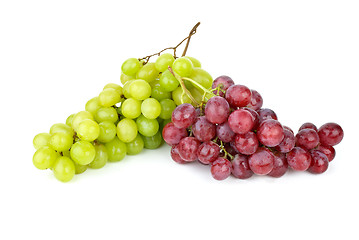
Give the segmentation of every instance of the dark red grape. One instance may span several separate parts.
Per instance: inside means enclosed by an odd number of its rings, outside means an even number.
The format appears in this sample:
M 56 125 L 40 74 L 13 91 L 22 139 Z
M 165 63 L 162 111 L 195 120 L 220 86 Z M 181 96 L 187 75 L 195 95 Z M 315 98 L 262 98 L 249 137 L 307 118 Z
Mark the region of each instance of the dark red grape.
M 197 156 L 198 154 L 198 159 L 200 162 L 204 164 L 208 164 L 212 162 L 218 158 L 220 152 L 220 148 L 216 143 L 209 141 L 201 144 L 198 149 Z
M 229 126 L 228 122 L 223 122 L 225 123 L 219 124 L 216 127 L 216 134 L 221 141 L 224 142 L 230 142 L 234 140 L 235 134 L 231 129 Z
M 268 119 L 271 119 L 278 120 L 276 113 L 272 110 L 267 108 L 262 108 L 257 111 L 259 115 L 259 118 L 260 122 L 264 121 Z
M 248 103 L 248 107 L 256 111 L 260 109 L 262 107 L 263 103 L 263 99 L 261 95 L 255 90 L 251 90 L 252 95 L 251 96 L 251 100 L 249 104 Z
M 163 138 L 167 144 L 172 145 L 170 146 L 175 145 L 179 143 L 181 139 L 188 136 L 187 130 L 184 128 L 178 128 L 171 122 L 167 124 L 166 125 L 163 129 L 162 134 Z
M 212 88 L 213 89 L 215 89 L 219 86 L 222 91 L 220 91 L 218 95 L 224 97 L 225 94 L 224 94 L 223 90 L 224 91 L 226 91 L 230 86 L 234 85 L 234 82 L 230 77 L 223 75 L 218 77 L 213 81 Z M 217 90 L 216 90 L 213 92 L 216 96 L 217 94 Z
M 303 124 L 302 124 L 298 131 L 298 132 L 304 129 L 312 129 L 316 131 L 318 131 L 317 127 L 312 123 L 308 122 L 307 122 Z
M 293 133 L 287 129 L 284 129 L 284 127 L 283 127 L 284 137 L 282 141 L 279 145 L 275 146 L 275 148 L 276 150 L 281 152 L 284 153 L 290 152 L 294 147 L 296 142 L 296 139 Z
M 335 123 L 327 123 L 325 124 L 319 128 L 318 133 L 320 140 L 321 143 L 327 145 L 332 146 L 336 145 L 342 141 L 344 134 L 343 130 L 340 125 L 339 125 Z
M 197 114 L 195 109 L 192 105 L 188 103 L 184 103 L 176 107 L 172 113 L 172 121 L 176 127 L 181 128 L 187 128 L 193 124 L 195 122 Z
M 211 173 L 214 179 L 219 180 L 223 180 L 227 178 L 228 178 L 231 173 L 231 162 L 225 158 L 219 157 L 213 162 L 212 161 L 211 169 Z
M 292 151 L 291 151 L 286 155 L 288 164 L 293 170 L 300 171 L 304 171 L 308 169 L 311 163 L 311 155 L 305 150 L 299 147 L 294 147 Z
M 322 152 L 327 156 L 329 162 L 331 162 L 334 158 L 336 154 L 334 147 L 328 145 L 320 144 L 317 149 Z
M 232 167 L 231 172 L 234 177 L 241 179 L 245 179 L 250 178 L 253 174 L 253 173 L 249 166 L 248 160 L 248 156 L 240 154 L 236 154 L 231 162 L 232 163 Z
M 250 112 L 254 118 L 254 125 L 252 129 L 255 130 L 259 127 L 260 122 L 259 118 L 259 114 L 257 113 L 258 112 L 250 108 L 246 107 L 245 107 L 241 109 L 244 109 Z
M 259 141 L 266 146 L 271 147 L 273 147 L 279 145 L 282 141 L 284 137 L 284 131 L 282 125 L 276 120 L 270 119 L 266 119 L 268 120 L 263 121 L 260 125 L 257 132 L 257 136 Z
M 243 85 L 231 85 L 227 90 L 225 96 L 226 100 L 227 100 L 231 107 L 244 107 L 248 105 L 250 103 L 251 99 L 251 93 L 250 89 Z
M 230 112 L 230 108 L 228 103 L 225 98 L 217 96 L 213 96 L 215 97 L 210 98 L 207 103 L 205 107 L 205 116 L 209 122 L 210 122 L 214 124 L 220 124 L 226 122 Z
M 186 161 L 189 162 L 191 162 L 197 160 L 198 158 L 197 152 L 199 147 L 200 143 L 196 138 L 192 137 L 186 137 L 182 139 L 181 140 L 178 145 L 178 152 L 181 158 Z
M 259 144 L 258 140 L 255 133 L 253 132 L 248 132 L 244 134 L 238 134 L 235 136 L 235 140 L 234 143 L 236 148 L 241 154 L 250 155 L 256 152 L 258 148 Z
M 254 118 L 250 112 L 244 109 L 238 109 L 230 114 L 228 119 L 228 123 L 233 132 L 240 134 L 243 134 L 249 131 L 253 128 L 254 124 Z
M 329 163 L 327 156 L 325 154 L 318 150 L 317 150 L 314 149 L 310 151 L 310 154 L 312 159 L 309 169 L 308 167 L 308 171 L 312 173 L 319 174 L 324 172 L 328 169 Z
M 279 177 L 283 176 L 287 171 L 288 167 L 288 165 L 285 154 L 284 153 L 276 152 L 275 154 L 274 152 L 274 157 L 275 157 L 273 170 L 268 174 L 269 176 L 278 178 Z
M 249 156 L 248 160 L 250 168 L 255 174 L 260 175 L 265 175 L 269 173 L 273 170 L 275 158 L 273 153 L 269 150 L 266 148 L 258 148 L 257 152 L 250 156 Z
M 188 162 L 184 160 L 183 160 L 181 156 L 179 154 L 178 149 L 178 145 L 175 145 L 171 147 L 171 153 L 170 151 L 171 157 L 175 162 L 176 162 L 180 164 L 183 164 Z
M 314 130 L 310 128 L 306 128 L 299 131 L 296 136 L 296 145 L 302 148 L 309 150 L 315 148 L 319 143 L 319 138 L 318 133 Z
M 193 134 L 199 141 L 204 142 L 209 141 L 216 136 L 216 126 L 208 121 L 207 120 L 205 116 L 202 116 L 198 118 L 192 127 L 192 132 Z

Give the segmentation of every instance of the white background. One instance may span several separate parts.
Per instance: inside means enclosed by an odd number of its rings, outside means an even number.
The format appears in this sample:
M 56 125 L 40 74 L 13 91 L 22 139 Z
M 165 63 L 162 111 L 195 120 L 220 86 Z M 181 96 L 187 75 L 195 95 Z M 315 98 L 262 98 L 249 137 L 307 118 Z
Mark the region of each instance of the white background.
M 356 84 L 359 77 L 359 9 L 357 1 L 305 1 L 127 1 L 26 1 L 6 0 L 0 2 L 0 101 L 1 105 L 0 224 L 0 239 L 241 239 L 358 239 L 358 217 L 359 213 L 358 180 L 359 159 L 358 154 L 358 88 Z M 98 94 L 104 85 L 110 82 L 119 83 L 121 62 L 130 57 L 142 57 L 176 44 L 185 37 L 196 21 L 202 21 L 187 53 L 199 59 L 203 67 L 215 77 L 224 74 L 231 76 L 236 82 L 258 90 L 264 98 L 264 106 L 275 110 L 281 122 L 296 131 L 303 122 L 310 121 L 319 126 L 328 121 L 340 123 L 345 132 L 344 140 L 336 147 L 337 155 L 325 174 L 313 175 L 306 172 L 290 172 L 281 178 L 253 177 L 247 180 L 229 179 L 222 181 L 213 180 L 208 167 L 199 164 L 179 165 L 170 160 L 168 145 L 156 150 L 146 150 L 137 156 L 127 157 L 121 162 L 108 164 L 101 170 L 89 170 L 65 184 L 56 180 L 50 171 L 38 171 L 32 164 L 32 139 L 38 132 L 47 132 L 52 124 L 65 121 L 68 115 L 84 109 L 85 102 Z

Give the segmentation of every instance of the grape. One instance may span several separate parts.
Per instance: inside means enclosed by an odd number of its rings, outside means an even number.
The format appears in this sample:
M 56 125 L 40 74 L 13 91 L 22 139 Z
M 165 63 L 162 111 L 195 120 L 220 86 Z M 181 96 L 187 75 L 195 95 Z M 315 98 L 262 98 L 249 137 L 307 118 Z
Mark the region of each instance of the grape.
M 172 113 L 176 107 L 176 105 L 172 99 L 164 99 L 160 101 L 161 108 L 161 112 L 159 116 L 162 119 L 170 119 L 172 115 Z
M 133 119 L 138 117 L 141 113 L 141 104 L 142 102 L 133 98 L 127 98 L 121 105 L 121 109 L 122 115 L 126 117 L 127 118 Z
M 147 81 L 140 79 L 136 79 L 138 80 L 133 80 L 130 85 L 129 88 L 130 95 L 135 99 L 139 100 L 143 100 L 150 97 L 151 93 L 151 88 Z
M 138 129 L 138 130 L 141 134 L 145 136 L 150 137 L 156 134 L 159 129 L 159 124 L 157 120 L 155 119 L 149 119 L 142 115 L 141 115 L 137 118 L 136 122 Z
M 89 142 L 93 141 L 98 138 L 98 137 L 100 133 L 100 128 L 98 124 L 94 121 L 89 119 L 84 119 L 79 125 L 77 132 L 78 137 L 82 140 L 89 141 Z
M 71 135 L 75 134 L 74 133 L 73 129 L 69 126 L 65 124 L 61 123 L 57 123 L 53 125 L 52 125 L 50 129 L 50 134 L 53 134 L 58 132 L 62 132 L 67 133 Z
M 298 132 L 304 129 L 309 129 L 307 128 L 315 130 L 317 132 L 318 130 L 316 126 L 312 123 L 308 122 L 307 122 L 303 124 L 302 124 L 298 131 Z
M 197 156 L 198 154 L 198 159 L 201 163 L 205 164 L 209 164 L 214 161 L 218 158 L 220 152 L 220 148 L 216 143 L 209 141 L 201 144 L 198 149 Z
M 48 146 L 50 138 L 51 138 L 51 135 L 48 133 L 40 133 L 36 135 L 33 140 L 33 145 L 35 149 L 38 149 L 44 146 Z
M 33 163 L 35 167 L 41 170 L 44 170 L 52 167 L 54 163 L 58 157 L 59 156 L 57 152 L 48 146 L 43 146 L 38 149 L 37 150 L 33 156 Z
M 331 162 L 334 158 L 336 154 L 335 149 L 331 146 L 320 144 L 317 149 L 322 152 L 327 156 L 329 162 Z
M 141 105 L 141 111 L 144 116 L 149 119 L 155 119 L 160 115 L 161 111 L 161 105 L 156 99 L 152 98 L 148 98 L 144 100 Z
M 171 92 L 168 92 L 161 88 L 160 84 L 155 84 L 153 88 L 152 87 L 151 97 L 157 99 L 159 101 L 164 100 L 162 99 L 167 99 L 171 98 L 172 95 Z
M 254 126 L 254 118 L 250 112 L 244 109 L 238 109 L 230 114 L 228 119 L 228 123 L 233 132 L 240 134 L 243 134 L 251 130 Z
M 250 155 L 256 152 L 258 148 L 259 144 L 258 140 L 255 133 L 253 132 L 248 132 L 244 134 L 238 134 L 235 136 L 235 140 L 234 143 L 236 148 L 239 152 L 240 153 L 246 155 Z
M 290 128 L 287 126 L 282 125 L 284 130 L 288 130 L 289 131 L 294 135 L 294 131 Z
M 251 90 L 251 94 L 252 93 L 250 104 L 249 102 L 248 107 L 256 111 L 260 109 L 262 107 L 263 103 L 263 99 L 261 95 L 255 90 Z
M 279 145 L 275 146 L 275 148 L 276 150 L 281 152 L 284 153 L 290 152 L 294 147 L 295 145 L 296 139 L 293 133 L 288 130 L 283 126 L 283 129 L 284 137 L 282 141 Z
M 150 137 L 142 136 L 141 136 L 143 140 L 144 144 L 144 148 L 149 149 L 155 149 L 159 147 L 162 143 L 162 136 L 160 131 L 159 131 L 154 135 Z
M 327 156 L 325 154 L 318 150 L 311 150 L 310 153 L 312 159 L 309 169 L 308 167 L 308 171 L 312 173 L 319 174 L 324 172 L 328 169 L 329 163 Z
M 116 136 L 117 130 L 116 126 L 113 122 L 107 121 L 105 121 L 98 124 L 99 126 L 100 131 L 97 140 L 104 143 L 112 141 Z
M 243 85 L 231 85 L 226 91 L 225 97 L 229 104 L 233 107 L 244 107 L 248 105 L 250 103 L 251 99 L 251 93 L 250 89 Z
M 249 166 L 248 160 L 248 156 L 240 154 L 236 154 L 231 162 L 232 166 L 231 172 L 234 177 L 241 179 L 246 179 L 250 178 L 253 174 L 253 173 Z
M 101 108 L 101 107 L 99 103 L 98 97 L 95 97 L 91 99 L 86 103 L 85 108 L 86 111 L 91 113 L 94 116 L 99 108 Z
M 111 162 L 116 162 L 122 160 L 126 155 L 127 150 L 126 148 L 126 144 L 118 139 L 119 138 L 114 138 L 111 142 L 105 143 L 105 146 L 107 151 L 108 157 L 108 161 Z
M 272 147 L 276 146 L 280 144 L 284 138 L 284 131 L 282 126 L 277 120 L 269 119 L 264 121 L 260 124 L 260 125 L 257 132 L 257 136 L 259 141 L 266 146 L 271 147 Z
M 81 140 L 75 143 L 74 143 L 70 151 L 71 159 L 75 162 L 81 165 L 86 165 L 90 163 L 94 160 L 96 153 L 96 151 L 93 145 L 87 141 Z
M 276 113 L 272 110 L 267 108 L 262 108 L 257 111 L 259 115 L 259 121 L 262 122 L 268 119 L 271 119 L 278 120 Z
M 147 81 L 145 82 L 150 82 L 155 81 L 158 76 L 159 73 L 155 66 L 155 63 L 147 63 L 137 72 L 136 77 L 137 79 L 141 79 Z
M 103 89 L 104 90 L 110 88 L 114 89 L 121 95 L 119 96 L 123 95 L 123 89 L 120 85 L 113 83 L 109 83 L 105 85 Z
M 138 59 L 134 58 L 129 58 L 122 64 L 121 69 L 124 74 L 130 76 L 134 76 L 140 70 L 141 66 L 140 61 Z
M 184 56 L 184 58 L 186 58 L 190 60 L 195 68 L 200 68 L 201 66 L 201 65 L 200 61 L 193 57 L 188 56 Z
M 260 175 L 265 175 L 269 173 L 273 170 L 275 158 L 272 152 L 269 150 L 265 148 L 258 148 L 257 152 L 250 156 L 249 156 L 248 160 L 250 168 L 255 174 Z
M 121 82 L 124 86 L 126 82 L 132 80 L 136 78 L 133 76 L 131 76 L 125 75 L 123 72 L 120 77 Z
M 212 85 L 213 81 L 213 79 L 209 73 L 203 69 L 199 68 L 194 68 L 192 72 L 189 77 L 191 79 L 198 83 L 202 86 L 207 89 L 210 89 Z M 195 84 L 194 87 L 198 88 Z
M 308 150 L 315 148 L 319 143 L 319 138 L 318 134 L 315 130 L 308 128 L 307 128 L 299 131 L 296 136 L 296 142 L 297 146 L 301 147 Z
M 139 153 L 143 150 L 144 146 L 144 142 L 141 136 L 138 134 L 134 140 L 128 143 L 126 143 L 126 148 L 128 156 L 129 155 L 135 155 Z
M 98 99 L 99 104 L 104 107 L 109 107 L 115 105 L 115 104 L 120 102 L 122 93 L 120 94 L 116 89 L 110 88 L 106 88 L 99 94 Z
M 163 127 L 162 135 L 165 142 L 169 145 L 174 146 L 172 145 L 177 145 L 180 141 L 183 138 L 188 136 L 188 134 L 185 128 L 177 128 L 171 121 L 170 123 L 166 124 L 164 128 Z
M 96 112 L 95 116 L 95 120 L 99 123 L 105 121 L 109 121 L 114 123 L 115 122 L 118 120 L 118 114 L 116 110 L 112 107 L 102 107 Z
M 178 87 L 179 83 L 179 82 L 173 75 L 169 70 L 165 70 L 162 74 L 159 80 L 160 87 L 165 91 L 169 92 L 173 91 Z
M 228 178 L 231 173 L 232 166 L 230 161 L 224 158 L 220 157 L 218 157 L 213 163 L 212 161 L 211 169 L 211 173 L 214 179 L 219 180 L 223 180 L 227 178 Z
M 205 107 L 205 113 L 206 119 L 210 122 L 214 124 L 220 124 L 226 122 L 230 112 L 229 106 L 228 102 L 222 97 L 216 96 L 208 100 L 208 101 Z
M 190 104 L 186 103 L 178 106 L 172 113 L 172 118 L 171 118 L 174 125 L 179 128 L 186 128 L 192 125 L 196 120 L 196 113 L 195 108 Z
M 176 104 L 176 105 L 180 105 L 186 103 L 192 103 L 191 99 L 186 95 L 188 94 L 184 94 L 183 99 L 183 103 L 181 99 L 181 98 L 183 91 L 184 90 L 180 87 L 176 88 L 172 93 L 172 98 Z
M 179 57 L 181 58 L 178 58 L 174 61 L 172 66 L 173 70 L 181 76 L 184 77 L 189 77 L 193 71 L 193 66 L 192 61 L 187 58 L 183 57 Z
M 235 137 L 235 133 L 233 132 L 229 126 L 228 122 L 223 122 L 225 123 L 219 124 L 216 127 L 216 134 L 221 141 L 224 142 L 231 142 L 233 141 Z
M 49 141 L 49 146 L 53 148 L 55 150 L 60 152 L 64 151 L 69 150 L 73 143 L 73 135 L 63 132 L 55 132 L 51 137 Z
M 90 119 L 92 120 L 94 119 L 92 114 L 89 112 L 85 111 L 81 111 L 77 113 L 74 117 L 72 121 L 72 127 L 76 132 L 79 125 L 82 121 L 86 119 Z
M 131 86 L 133 81 L 136 81 L 134 80 L 128 80 L 123 86 L 123 94 L 125 98 L 131 98 L 130 90 L 130 86 Z
M 70 114 L 66 120 L 66 125 L 70 126 L 71 128 L 72 126 L 72 122 L 75 115 L 76 114 L 71 114 L 71 116 Z
M 88 167 L 87 165 L 81 165 L 73 161 L 75 168 L 75 174 L 80 174 L 86 171 Z
M 89 168 L 95 169 L 99 169 L 105 166 L 108 160 L 108 156 L 106 146 L 102 144 L 96 144 L 94 145 L 96 152 L 96 154 L 94 160 L 90 163 L 88 165 Z
M 215 137 L 216 133 L 216 126 L 213 124 L 207 121 L 207 119 L 203 116 L 199 117 L 198 117 L 196 121 L 192 127 L 192 132 L 196 139 L 197 139 L 202 142 L 210 141 L 211 139 Z
M 243 109 L 249 111 L 252 115 L 254 119 L 254 125 L 252 129 L 252 130 L 256 130 L 259 126 L 260 122 L 259 118 L 259 114 L 254 110 L 250 108 L 246 107 L 242 108 Z
M 180 157 L 184 160 L 188 162 L 192 162 L 198 159 L 198 157 L 197 153 L 200 143 L 196 138 L 192 137 L 186 137 L 181 139 L 178 145 L 178 150 Z
M 132 141 L 136 138 L 138 131 L 138 127 L 135 121 L 131 119 L 127 118 L 124 118 L 118 123 L 117 128 L 117 135 L 120 141 L 127 143 Z
M 284 153 L 276 152 L 278 153 L 274 153 L 274 157 L 275 157 L 273 170 L 269 173 L 268 172 L 268 176 L 275 177 L 277 178 L 282 176 L 287 172 L 288 166 L 288 165 L 285 154 Z
M 305 150 L 299 147 L 294 147 L 293 150 L 286 154 L 288 164 L 293 170 L 300 171 L 304 171 L 308 169 L 310 165 L 312 160 L 310 154 Z
M 222 91 L 225 91 L 231 86 L 235 84 L 233 80 L 230 77 L 223 75 L 219 77 L 218 77 L 213 81 L 212 85 L 212 89 L 216 89 L 219 86 L 221 91 L 217 92 L 217 90 L 214 91 L 213 93 L 220 96 L 224 97 L 225 93 Z
M 71 180 L 74 177 L 75 173 L 75 167 L 74 163 L 70 158 L 66 157 L 62 156 L 64 157 L 59 157 L 54 164 L 53 168 L 53 172 L 56 178 L 57 179 L 62 182 L 67 182 Z
M 156 69 L 160 72 L 163 72 L 168 69 L 169 65 L 171 67 L 174 61 L 175 60 L 173 55 L 169 53 L 165 53 L 161 55 L 156 59 L 155 65 Z
M 320 140 L 321 143 L 327 145 L 332 146 L 336 145 L 342 141 L 344 134 L 343 130 L 340 125 L 339 125 L 335 123 L 327 123 L 325 124 L 319 128 L 318 133 Z
M 179 154 L 178 149 L 178 145 L 174 145 L 171 147 L 171 151 L 170 154 L 172 159 L 176 162 L 180 164 L 188 163 L 187 161 L 183 160 L 183 159 Z

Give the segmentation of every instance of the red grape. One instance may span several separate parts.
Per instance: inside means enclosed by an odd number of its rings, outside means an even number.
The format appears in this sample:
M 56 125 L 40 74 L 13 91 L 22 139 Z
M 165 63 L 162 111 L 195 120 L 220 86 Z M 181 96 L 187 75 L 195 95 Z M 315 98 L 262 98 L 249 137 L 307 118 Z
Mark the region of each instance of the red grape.
M 209 141 L 216 136 L 216 126 L 208 121 L 207 121 L 206 117 L 202 116 L 198 118 L 192 127 L 192 132 L 193 134 L 199 141 L 204 142 Z
M 195 108 L 190 104 L 189 103 L 185 103 L 176 107 L 172 113 L 172 121 L 175 126 L 179 128 L 187 128 L 192 125 L 195 121 L 197 116 Z
M 178 145 L 178 150 L 180 157 L 184 160 L 188 162 L 191 162 L 197 160 L 198 156 L 197 153 L 200 143 L 196 138 L 192 137 L 186 137 L 182 139 L 181 140 Z
M 224 142 L 230 142 L 234 140 L 235 134 L 231 129 L 229 126 L 228 122 L 224 122 L 226 123 L 218 124 L 216 127 L 216 134 L 221 141 Z
M 248 103 L 248 107 L 256 111 L 260 109 L 262 107 L 263 103 L 263 99 L 261 95 L 255 90 L 251 90 L 252 95 L 251 96 L 251 100 L 249 104 Z
M 238 109 L 230 114 L 228 119 L 228 123 L 233 132 L 240 134 L 243 134 L 249 131 L 253 128 L 254 124 L 254 118 L 250 112 L 244 109 Z
M 293 150 L 286 154 L 288 164 L 293 170 L 300 171 L 304 171 L 308 169 L 311 163 L 311 155 L 305 150 L 299 147 L 294 147 Z
M 173 145 L 175 146 L 172 146 L 170 154 L 171 154 L 171 158 L 176 162 L 180 164 L 183 164 L 188 162 L 184 160 L 183 160 L 181 156 L 179 154 L 178 149 L 178 145 Z
M 240 154 L 236 154 L 231 162 L 232 164 L 232 168 L 231 172 L 234 177 L 241 179 L 245 179 L 250 178 L 253 174 L 253 173 L 249 166 L 248 160 L 248 156 Z
M 245 107 L 241 109 L 244 109 L 250 112 L 252 115 L 254 119 L 254 125 L 252 129 L 254 130 L 258 128 L 260 123 L 259 114 L 257 113 L 258 112 L 250 108 L 246 107 Z
M 225 98 L 217 96 L 213 96 L 215 97 L 210 98 L 207 103 L 205 107 L 205 115 L 208 121 L 214 124 L 220 124 L 226 122 L 229 115 L 230 109 L 229 105 Z
M 290 128 L 287 126 L 282 125 L 283 127 L 283 129 L 285 129 L 291 132 L 291 134 L 292 132 L 294 136 L 294 131 Z
M 219 96 L 223 96 L 222 97 L 225 95 L 223 91 L 226 91 L 230 86 L 234 85 L 234 82 L 230 77 L 223 75 L 219 77 L 218 77 L 214 80 L 212 85 L 212 89 L 216 89 L 219 86 L 222 91 L 219 92 Z M 216 90 L 213 92 L 216 96 L 217 94 L 217 90 Z
M 322 152 L 327 156 L 329 162 L 331 162 L 334 158 L 336 154 L 334 147 L 328 145 L 320 144 L 317 149 Z
M 272 110 L 267 108 L 262 108 L 257 111 L 259 115 L 259 118 L 260 122 L 264 121 L 268 119 L 271 119 L 278 120 L 276 113 Z
M 283 128 L 284 137 L 282 141 L 279 145 L 275 146 L 275 148 L 276 150 L 281 152 L 284 153 L 290 152 L 294 147 L 296 142 L 296 139 L 293 133 L 287 129 Z
M 198 149 L 197 156 L 198 154 L 198 159 L 200 162 L 204 164 L 208 164 L 212 162 L 218 158 L 220 152 L 220 148 L 216 143 L 209 141 L 201 144 Z
M 226 99 L 230 105 L 230 106 L 235 107 L 244 107 L 248 105 L 250 103 L 251 99 L 251 93 L 250 89 L 243 85 L 231 85 L 227 90 L 225 96 Z
M 312 173 L 319 174 L 324 172 L 328 169 L 329 163 L 327 156 L 325 154 L 318 150 L 311 150 L 310 153 L 312 159 L 310 167 L 309 166 L 308 171 Z
M 260 125 L 257 132 L 257 136 L 260 142 L 266 146 L 271 147 L 273 147 L 279 145 L 282 141 L 284 137 L 284 131 L 282 125 L 276 120 L 270 119 L 266 119 L 268 120 L 263 121 Z
M 276 152 L 278 153 L 274 153 L 274 157 L 275 157 L 273 170 L 269 173 L 267 174 L 272 177 L 277 177 L 277 178 L 282 176 L 287 172 L 288 166 L 288 165 L 285 154 L 284 153 Z
M 249 156 L 248 160 L 250 168 L 255 174 L 260 175 L 265 175 L 269 173 L 273 170 L 275 158 L 272 152 L 269 150 L 265 148 L 259 148 L 256 153 L 252 154 L 254 155 Z
M 163 138 L 167 144 L 172 145 L 170 146 L 175 145 L 179 143 L 181 139 L 188 136 L 187 130 L 184 128 L 178 128 L 171 122 L 167 124 L 166 125 L 163 129 L 162 134 Z
M 250 155 L 256 152 L 258 148 L 259 144 L 258 140 L 255 133 L 253 132 L 248 132 L 244 134 L 238 134 L 235 136 L 235 140 L 234 143 L 236 148 L 241 154 Z
M 317 127 L 312 123 L 308 122 L 307 122 L 303 124 L 302 124 L 298 131 L 298 132 L 302 130 L 303 129 L 312 129 L 316 131 L 318 131 Z
M 212 161 L 211 169 L 211 173 L 214 179 L 219 180 L 223 180 L 227 178 L 228 178 L 231 173 L 231 162 L 225 158 L 219 157 L 213 162 Z
M 296 142 L 297 146 L 301 147 L 308 150 L 315 148 L 319 143 L 319 138 L 318 134 L 315 130 L 308 128 L 306 128 L 299 131 L 296 136 Z
M 335 123 L 327 123 L 325 124 L 319 128 L 318 133 L 320 140 L 321 143 L 327 145 L 332 146 L 336 145 L 342 141 L 344 134 L 343 130 L 340 125 L 339 125 Z

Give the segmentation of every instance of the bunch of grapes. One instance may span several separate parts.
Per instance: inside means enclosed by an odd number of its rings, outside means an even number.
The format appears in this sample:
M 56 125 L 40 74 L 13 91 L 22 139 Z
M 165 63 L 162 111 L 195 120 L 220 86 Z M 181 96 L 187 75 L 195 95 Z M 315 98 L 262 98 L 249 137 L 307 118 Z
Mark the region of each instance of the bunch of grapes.
M 314 124 L 310 123 L 303 124 L 296 135 L 290 128 L 281 124 L 278 120 L 276 113 L 272 109 L 262 108 L 263 100 L 259 93 L 243 85 L 235 85 L 233 80 L 227 76 L 220 76 L 214 80 L 212 87 L 216 95 L 196 108 L 189 104 L 181 104 L 172 112 L 172 122 L 167 124 L 163 130 L 163 137 L 167 144 L 171 145 L 171 156 L 174 161 L 181 164 L 198 160 L 201 164 L 210 164 L 212 177 L 222 181 L 231 175 L 240 179 L 247 179 L 254 174 L 261 175 L 268 175 L 274 177 L 280 177 L 285 174 L 289 166 L 296 171 L 308 171 L 312 173 L 322 173 L 327 170 L 329 162 L 333 160 L 335 153 L 333 146 L 341 142 L 343 135 L 343 129 L 336 123 L 326 123 L 318 129 Z
M 105 86 L 99 95 L 89 100 L 85 106 L 85 110 L 71 115 L 67 118 L 66 123 L 57 123 L 51 127 L 49 133 L 41 133 L 35 136 L 33 143 L 36 151 L 33 157 L 33 164 L 40 170 L 51 169 L 57 179 L 63 182 L 69 182 L 76 174 L 83 173 L 87 168 L 100 169 L 108 162 L 116 162 L 122 160 L 127 154 L 132 155 L 140 153 L 143 148 L 152 149 L 158 148 L 163 142 L 161 133 L 163 126 L 169 122 L 173 111 L 177 105 L 184 103 L 194 104 L 203 100 L 203 91 L 211 88 L 213 80 L 209 73 L 202 69 L 199 61 L 191 57 L 183 57 L 177 58 L 169 53 L 164 53 L 157 58 L 155 62 L 148 62 L 149 58 L 145 59 L 129 58 L 122 65 L 122 71 L 121 80 L 123 87 L 117 84 L 111 83 Z M 185 94 L 184 90 L 190 93 Z

